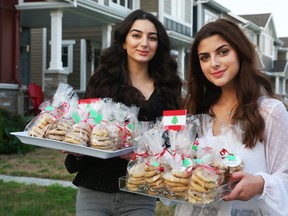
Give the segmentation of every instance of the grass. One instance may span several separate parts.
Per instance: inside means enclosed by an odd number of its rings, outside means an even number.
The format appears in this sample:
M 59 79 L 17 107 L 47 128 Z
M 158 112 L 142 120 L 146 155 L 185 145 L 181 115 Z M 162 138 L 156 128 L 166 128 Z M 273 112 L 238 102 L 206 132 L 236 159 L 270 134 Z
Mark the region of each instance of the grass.
M 23 176 L 44 178 L 53 179 L 72 181 L 75 176 L 70 174 L 66 171 L 64 164 L 64 160 L 66 155 L 61 153 L 61 152 L 56 150 L 45 148 L 37 148 L 35 151 L 25 154 L 0 155 L 0 174 L 10 175 L 15 176 Z
M 76 190 L 72 188 L 65 188 L 58 185 L 54 185 L 43 187 L 35 185 L 24 185 L 19 183 L 11 182 L 5 183 L 0 180 L 0 210 L 0 216 L 41 216 L 55 215 L 60 216 L 71 216 L 75 215 L 75 206 Z
M 76 190 L 72 188 L 68 188 L 57 185 L 48 186 L 28 185 L 12 182 L 4 182 L 0 180 L 0 216 L 8 215 L 11 216 L 49 216 L 53 215 L 62 216 L 66 216 L 75 215 L 75 206 Z M 4 175 L 21 176 L 45 178 L 51 179 L 71 181 L 75 177 L 67 172 L 64 165 L 64 160 L 66 155 L 56 150 L 45 148 L 36 148 L 35 151 L 23 155 L 19 154 L 5 155 L 0 155 L 0 174 Z M 156 216 L 170 216 L 174 215 L 174 208 L 165 206 L 158 200 L 156 210 Z

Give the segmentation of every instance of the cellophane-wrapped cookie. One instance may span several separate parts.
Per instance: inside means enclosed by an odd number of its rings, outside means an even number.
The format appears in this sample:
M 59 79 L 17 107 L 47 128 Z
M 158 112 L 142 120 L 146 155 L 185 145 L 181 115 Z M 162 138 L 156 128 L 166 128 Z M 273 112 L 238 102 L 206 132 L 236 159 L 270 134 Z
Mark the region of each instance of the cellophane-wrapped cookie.
M 71 86 L 67 84 L 61 83 L 60 83 L 56 91 L 51 100 L 44 101 L 38 108 L 42 111 L 26 126 L 25 131 L 28 131 L 28 135 L 36 137 L 41 137 L 46 138 L 46 132 L 50 124 L 56 120 L 57 119 L 63 117 L 63 114 L 69 109 L 69 105 L 72 98 L 76 95 Z M 78 101 L 78 96 L 77 99 Z
M 144 132 L 148 131 L 150 127 L 150 122 L 138 122 L 136 127 L 135 128 L 137 136 L 133 144 L 134 146 L 134 152 L 135 153 L 131 154 L 131 158 L 127 165 L 126 184 L 127 189 L 133 191 L 147 191 L 147 188 L 145 180 L 145 175 L 146 171 L 145 170 L 146 164 L 149 160 L 151 156 L 148 151 L 147 147 L 142 141 L 140 138 Z
M 171 156 L 170 152 L 167 151 L 164 143 L 165 141 L 162 136 L 164 129 L 159 129 L 153 128 L 145 132 L 144 132 L 140 139 L 145 145 L 149 155 L 150 155 L 149 160 L 145 164 L 145 180 L 146 188 L 145 192 L 152 195 L 163 194 L 164 188 L 165 190 L 164 177 L 163 179 L 164 174 L 170 170 L 169 165 L 164 162 L 164 158 L 166 154 Z
M 198 124 L 195 119 L 190 118 L 186 125 L 179 130 L 169 130 L 168 133 L 170 145 L 169 151 L 173 157 L 165 157 L 170 155 L 164 155 L 165 162 L 170 165 L 171 171 L 166 173 L 163 178 L 164 178 L 165 188 L 166 189 L 165 196 L 169 198 L 185 200 L 187 193 L 189 184 L 189 180 L 191 176 L 194 164 L 191 155 L 192 150 L 191 145 L 194 141 L 198 128 Z
M 73 114 L 73 118 L 75 122 L 66 134 L 65 137 L 64 142 L 67 142 L 73 144 L 85 146 L 89 146 L 89 140 L 91 132 L 91 126 L 88 121 L 89 112 L 89 108 L 88 104 L 83 103 L 79 103 L 78 106 L 77 111 L 78 112 Z
M 74 124 L 66 134 L 64 140 L 62 141 L 69 143 L 78 145 L 87 146 L 89 145 L 89 139 L 91 132 L 91 130 L 90 125 L 83 121 Z
M 101 122 L 101 123 L 94 125 L 90 135 L 90 139 L 89 146 L 92 148 L 104 150 L 109 151 L 117 150 L 116 149 L 115 141 L 112 139 L 111 134 L 111 133 L 108 126 L 105 122 Z
M 114 133 L 115 128 L 113 127 L 111 123 L 111 119 L 113 118 L 112 111 L 113 113 L 113 101 L 110 99 L 99 99 L 99 100 L 95 102 L 90 104 L 89 109 L 90 109 L 88 118 L 91 125 L 92 129 L 89 139 L 89 146 L 92 148 L 109 151 L 112 151 L 117 149 L 117 144 L 118 138 L 114 139 L 112 135 L 112 133 Z
M 55 119 L 55 118 L 50 112 L 46 112 L 44 111 L 39 114 L 26 126 L 25 130 L 28 130 L 28 135 L 31 136 L 36 137 L 43 138 L 48 127 Z
M 139 155 L 138 158 L 133 160 L 130 160 L 127 166 L 127 167 L 126 186 L 128 190 L 135 191 L 141 191 L 145 189 L 145 159 L 147 158 L 141 158 Z
M 62 105 L 59 106 L 60 109 L 62 109 L 63 116 L 57 119 L 49 125 L 46 132 L 45 137 L 52 140 L 62 141 L 64 140 L 67 133 L 75 122 L 74 118 L 72 117 L 75 112 L 77 112 L 78 102 L 78 98 L 77 94 L 73 94 L 70 98 L 68 97 L 67 97 L 65 102 L 63 98 L 62 101 Z M 68 92 L 67 95 L 69 95 Z
M 48 139 L 60 141 L 62 141 L 64 140 L 66 135 L 71 128 L 75 123 L 75 122 L 73 118 L 66 118 L 62 117 L 52 122 L 54 123 L 51 123 L 46 132 L 46 133 L 45 137 Z
M 137 114 L 139 109 L 134 107 L 128 107 L 121 103 L 114 103 L 110 98 L 99 99 L 98 103 L 92 103 L 90 107 L 90 113 L 89 120 L 93 128 L 90 138 L 90 147 L 105 150 L 112 151 L 130 147 L 132 142 L 133 126 L 137 119 Z
M 202 166 L 198 166 L 198 167 L 194 169 L 190 179 L 189 186 L 188 194 L 187 198 L 188 202 L 195 204 L 203 205 L 204 204 L 208 204 L 214 202 L 215 199 L 217 195 L 217 188 L 219 185 L 219 175 L 217 174 L 217 170 L 215 170 L 209 167 Z

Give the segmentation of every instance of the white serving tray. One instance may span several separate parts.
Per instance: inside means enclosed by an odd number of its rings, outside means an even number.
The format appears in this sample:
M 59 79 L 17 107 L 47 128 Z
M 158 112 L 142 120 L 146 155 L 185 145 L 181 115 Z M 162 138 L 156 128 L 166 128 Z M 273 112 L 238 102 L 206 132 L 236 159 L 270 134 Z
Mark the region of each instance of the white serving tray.
M 15 135 L 22 143 L 32 145 L 60 150 L 86 155 L 104 159 L 125 155 L 133 152 L 133 147 L 129 147 L 114 151 L 107 151 L 88 147 L 79 145 L 76 145 L 60 141 L 53 140 L 42 138 L 40 138 L 29 136 L 27 131 L 23 131 L 25 132 L 12 132 L 9 134 Z

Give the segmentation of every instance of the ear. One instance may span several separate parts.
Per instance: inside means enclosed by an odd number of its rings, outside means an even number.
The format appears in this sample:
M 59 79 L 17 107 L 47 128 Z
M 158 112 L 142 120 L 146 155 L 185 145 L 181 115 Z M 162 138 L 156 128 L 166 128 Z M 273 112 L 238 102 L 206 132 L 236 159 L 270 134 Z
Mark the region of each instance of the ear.
M 126 50 L 127 49 L 126 44 L 125 42 L 123 45 L 123 49 Z

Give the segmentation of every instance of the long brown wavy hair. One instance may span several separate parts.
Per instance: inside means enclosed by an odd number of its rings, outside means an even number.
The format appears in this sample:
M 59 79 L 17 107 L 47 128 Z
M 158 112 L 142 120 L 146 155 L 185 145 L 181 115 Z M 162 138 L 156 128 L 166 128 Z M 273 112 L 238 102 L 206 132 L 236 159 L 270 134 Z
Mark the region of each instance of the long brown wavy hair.
M 271 97 L 275 97 L 270 81 L 265 76 L 258 68 L 255 48 L 254 46 L 245 35 L 243 31 L 234 23 L 226 19 L 219 19 L 204 25 L 196 35 L 190 50 L 189 63 L 188 84 L 187 95 L 182 106 L 191 114 L 199 114 L 204 113 L 209 114 L 209 110 L 219 99 L 221 95 L 221 88 L 216 86 L 206 79 L 201 68 L 198 53 L 198 47 L 200 42 L 204 39 L 215 35 L 219 35 L 235 49 L 238 55 L 240 66 L 239 73 L 235 76 L 236 94 L 239 103 L 232 118 L 233 121 L 239 120 L 243 123 L 242 128 L 244 131 L 243 142 L 245 146 L 251 148 L 255 147 L 257 141 L 263 141 L 264 137 L 265 122 L 260 114 L 259 109 L 258 99 L 264 94 Z
M 96 71 L 92 76 L 89 81 L 85 95 L 85 98 L 98 97 L 104 98 L 105 97 L 111 98 L 117 102 L 121 102 L 127 105 L 135 105 L 139 107 L 147 107 L 147 105 L 144 97 L 140 91 L 132 86 L 129 74 L 127 62 L 127 55 L 123 48 L 127 34 L 136 20 L 143 19 L 148 20 L 154 24 L 157 30 L 158 40 L 158 46 L 154 57 L 149 61 L 148 66 L 149 75 L 154 81 L 154 85 L 158 95 L 166 104 L 169 109 L 175 109 L 180 107 L 182 82 L 177 71 L 178 65 L 176 60 L 170 53 L 170 43 L 168 35 L 163 25 L 155 16 L 140 9 L 134 11 L 128 15 L 115 31 L 114 35 L 114 39 L 111 45 L 106 49 L 102 51 L 100 58 L 100 63 Z

